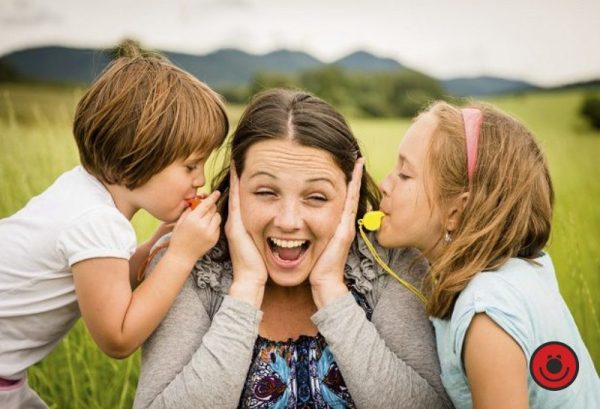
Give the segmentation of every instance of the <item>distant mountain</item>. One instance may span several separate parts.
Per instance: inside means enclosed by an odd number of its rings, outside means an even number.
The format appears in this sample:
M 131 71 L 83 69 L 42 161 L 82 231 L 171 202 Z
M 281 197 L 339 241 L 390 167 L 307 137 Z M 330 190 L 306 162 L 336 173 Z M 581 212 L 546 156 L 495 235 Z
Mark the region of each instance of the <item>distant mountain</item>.
M 349 55 L 334 62 L 333 64 L 348 70 L 372 72 L 373 71 L 395 71 L 403 69 L 405 67 L 396 61 L 390 58 L 381 58 L 364 51 L 358 51 Z
M 201 56 L 168 52 L 164 53 L 171 61 L 199 78 L 214 87 L 220 87 L 247 84 L 255 73 L 261 71 L 278 72 L 290 74 L 321 66 L 322 62 L 306 53 L 284 50 L 280 50 L 262 55 L 256 55 L 233 49 L 221 49 L 215 52 Z
M 109 62 L 109 55 L 101 50 L 91 49 L 77 49 L 51 46 L 17 51 L 0 58 L 0 63 L 9 67 L 22 79 L 38 81 L 71 84 L 89 84 Z
M 222 49 L 201 56 L 172 52 L 163 52 L 171 61 L 214 87 L 247 84 L 255 73 L 261 71 L 279 72 L 288 74 L 322 66 L 324 63 L 306 53 L 286 50 L 278 50 L 262 55 L 256 55 L 233 49 Z M 108 52 L 96 49 L 78 49 L 50 46 L 16 51 L 0 58 L 1 66 L 9 67 L 22 78 L 36 81 L 47 82 L 87 84 L 95 78 L 109 62 Z
M 317 68 L 324 63 L 305 52 L 293 51 L 282 49 L 280 49 L 258 57 L 262 60 L 262 65 L 266 71 L 281 72 L 281 73 L 290 72 L 297 72 L 309 69 Z
M 245 86 L 257 72 L 276 72 L 286 74 L 292 74 L 325 66 L 325 63 L 307 53 L 282 49 L 261 55 L 252 54 L 235 49 L 222 49 L 203 55 L 196 55 L 166 51 L 162 53 L 176 64 L 212 86 L 221 89 L 231 86 Z M 16 51 L 0 57 L 0 81 L 15 78 L 26 80 L 71 84 L 89 84 L 109 62 L 108 50 L 92 49 L 78 49 L 54 46 L 49 46 Z M 538 87 L 524 81 L 482 76 L 474 78 L 458 78 L 440 81 L 449 94 L 460 96 L 481 96 L 532 90 Z M 350 71 L 372 72 L 377 71 L 395 71 L 409 68 L 390 58 L 383 58 L 364 51 L 357 51 L 332 63 Z
M 580 89 L 600 89 L 600 78 L 596 78 L 598 79 L 593 79 L 585 81 L 580 81 L 572 83 L 562 85 L 555 87 L 549 88 L 549 90 L 557 90 Z
M 448 93 L 458 96 L 484 96 L 518 92 L 529 91 L 539 89 L 538 87 L 525 81 L 506 79 L 497 77 L 485 76 L 470 78 L 456 78 L 442 81 L 442 85 L 445 87 Z

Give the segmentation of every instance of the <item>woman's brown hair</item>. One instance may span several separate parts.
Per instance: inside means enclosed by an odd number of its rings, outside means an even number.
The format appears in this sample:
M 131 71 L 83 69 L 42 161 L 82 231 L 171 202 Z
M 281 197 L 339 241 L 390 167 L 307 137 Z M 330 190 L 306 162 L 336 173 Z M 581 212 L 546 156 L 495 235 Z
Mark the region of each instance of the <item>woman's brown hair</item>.
M 457 296 L 478 271 L 497 269 L 510 258 L 515 257 L 531 260 L 538 257 L 549 239 L 554 197 L 553 189 L 545 157 L 531 132 L 517 120 L 493 107 L 483 104 L 472 105 L 482 112 L 482 125 L 480 130 L 475 169 L 471 179 L 467 175 L 467 165 L 464 123 L 460 109 L 444 102 L 436 102 L 426 111 L 437 117 L 437 127 L 430 140 L 426 169 L 427 188 L 434 204 L 444 213 L 450 203 L 463 193 L 469 192 L 457 229 L 451 233 L 451 240 L 441 245 L 446 246 L 440 257 L 433 261 L 425 284 L 430 294 L 427 309 L 430 315 L 447 319 L 451 313 Z
M 289 139 L 303 146 L 312 147 L 328 152 L 345 175 L 346 182 L 350 181 L 356 160 L 362 156 L 358 142 L 344 118 L 329 104 L 317 97 L 306 92 L 281 89 L 273 89 L 255 95 L 242 115 L 231 141 L 231 157 L 238 175 L 242 175 L 247 152 L 252 145 L 262 141 L 276 139 Z M 357 218 L 362 216 L 368 210 L 378 207 L 381 196 L 379 188 L 365 169 L 362 177 Z M 213 188 L 222 192 L 219 206 L 223 221 L 227 219 L 227 206 L 229 186 L 229 165 L 225 167 L 213 182 Z
M 143 185 L 154 175 L 177 160 L 183 160 L 193 154 L 207 155 L 222 144 L 228 132 L 229 126 L 223 103 L 220 97 L 206 85 L 188 73 L 178 68 L 159 55 L 142 51 L 132 42 L 126 42 L 117 53 L 119 57 L 114 60 L 96 80 L 83 96 L 77 105 L 73 130 L 83 168 L 105 183 L 122 185 L 132 189 Z

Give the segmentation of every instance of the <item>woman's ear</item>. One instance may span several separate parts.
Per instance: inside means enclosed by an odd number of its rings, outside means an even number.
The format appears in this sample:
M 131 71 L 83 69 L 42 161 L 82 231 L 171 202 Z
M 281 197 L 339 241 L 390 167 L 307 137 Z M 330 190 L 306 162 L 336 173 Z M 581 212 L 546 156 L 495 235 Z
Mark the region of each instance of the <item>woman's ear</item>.
M 451 233 L 457 229 L 462 218 L 463 212 L 469 197 L 470 193 L 464 192 L 458 196 L 451 202 L 447 212 L 446 219 L 446 231 Z

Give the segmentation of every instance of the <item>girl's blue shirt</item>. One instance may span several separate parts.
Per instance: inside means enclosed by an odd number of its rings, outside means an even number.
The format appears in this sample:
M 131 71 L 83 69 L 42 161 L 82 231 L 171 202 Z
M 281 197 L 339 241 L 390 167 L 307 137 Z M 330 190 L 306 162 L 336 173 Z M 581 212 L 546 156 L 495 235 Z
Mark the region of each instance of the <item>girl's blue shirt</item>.
M 459 295 L 450 319 L 431 318 L 435 329 L 438 354 L 440 359 L 442 380 L 449 396 L 457 409 L 472 408 L 472 398 L 461 357 L 466 332 L 474 315 L 483 312 L 514 339 L 523 351 L 527 360 L 529 404 L 531 409 L 572 408 L 600 408 L 600 380 L 573 318 L 560 293 L 551 259 L 548 254 L 544 254 L 533 262 L 515 258 L 511 259 L 497 270 L 478 273 Z M 579 363 L 579 371 L 572 384 L 561 390 L 550 390 L 543 388 L 534 381 L 529 370 L 532 355 L 542 344 L 555 341 L 566 344 L 575 352 Z

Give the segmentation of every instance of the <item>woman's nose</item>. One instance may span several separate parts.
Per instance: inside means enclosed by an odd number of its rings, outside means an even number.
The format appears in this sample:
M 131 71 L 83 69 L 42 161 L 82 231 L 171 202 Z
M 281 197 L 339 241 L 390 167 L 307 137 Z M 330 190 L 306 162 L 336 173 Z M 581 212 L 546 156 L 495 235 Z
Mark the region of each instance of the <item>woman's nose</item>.
M 274 225 L 282 230 L 286 231 L 290 231 L 300 229 L 302 226 L 302 218 L 299 206 L 297 202 L 287 200 L 289 201 L 282 201 L 281 205 L 278 209 L 277 213 L 274 220 Z

